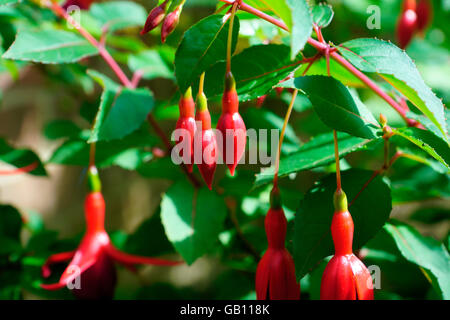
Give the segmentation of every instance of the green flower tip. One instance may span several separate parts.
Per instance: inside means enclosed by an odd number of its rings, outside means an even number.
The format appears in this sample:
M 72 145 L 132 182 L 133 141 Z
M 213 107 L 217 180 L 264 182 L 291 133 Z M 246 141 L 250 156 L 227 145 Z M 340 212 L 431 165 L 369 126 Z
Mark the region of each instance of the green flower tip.
M 230 72 L 227 73 L 225 79 L 225 91 L 231 91 L 236 90 L 236 83 L 233 75 L 230 70 Z
M 282 206 L 281 195 L 278 187 L 274 187 L 271 192 L 270 197 L 270 205 L 271 209 L 278 209 L 282 208 Z
M 101 191 L 101 181 L 98 172 L 97 168 L 94 166 L 90 166 L 88 170 L 88 182 L 89 188 L 91 192 L 97 192 Z
M 197 107 L 199 111 L 204 111 L 208 109 L 208 105 L 206 96 L 203 92 L 197 96 L 197 100 L 196 101 Z
M 334 195 L 334 202 L 335 212 L 341 212 L 348 211 L 348 207 L 347 198 L 345 192 L 341 189 L 340 189 L 336 191 Z
M 192 89 L 190 86 L 183 95 L 183 97 L 185 100 L 190 99 L 192 99 Z

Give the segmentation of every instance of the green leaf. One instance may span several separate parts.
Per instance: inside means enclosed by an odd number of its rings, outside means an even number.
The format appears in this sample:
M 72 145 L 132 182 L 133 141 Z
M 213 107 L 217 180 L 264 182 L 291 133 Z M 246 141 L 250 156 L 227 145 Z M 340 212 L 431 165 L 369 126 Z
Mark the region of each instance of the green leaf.
M 163 59 L 159 51 L 155 50 L 147 50 L 135 55 L 130 55 L 128 61 L 128 65 L 130 69 L 134 72 L 142 72 L 143 78 L 149 80 L 157 78 L 162 78 L 173 79 L 174 77 L 173 72 Z
M 450 300 L 450 275 L 448 271 L 450 268 L 450 257 L 444 245 L 431 238 L 424 237 L 415 229 L 407 225 L 397 221 L 393 221 L 392 223 L 386 224 L 385 229 L 393 238 L 402 255 L 409 261 L 419 266 L 425 276 L 439 294 L 446 300 Z
M 336 187 L 336 176 L 332 174 L 320 180 L 318 184 L 309 190 L 301 202 L 295 218 L 294 251 L 294 258 L 297 276 L 301 278 L 315 266 L 322 259 L 334 253 L 334 248 L 331 233 L 331 223 L 334 212 L 333 197 Z M 356 250 L 360 248 L 381 229 L 388 218 L 392 208 L 390 190 L 389 185 L 378 175 L 364 190 L 349 207 L 354 223 L 353 249 Z M 352 169 L 342 172 L 342 186 L 350 203 L 373 174 L 371 171 Z
M 43 30 L 37 31 L 27 30 L 23 30 L 18 32 L 16 39 L 12 46 L 3 54 L 3 58 L 8 59 L 37 62 L 47 64 L 70 63 L 76 62 L 86 57 L 98 54 L 98 50 L 83 38 L 75 33 L 59 30 Z
M 380 130 L 378 124 L 370 112 L 359 99 L 355 102 L 354 98 L 347 88 L 341 83 L 332 77 L 320 76 L 306 76 L 290 80 L 289 84 L 283 85 L 296 88 L 302 90 L 310 100 L 316 111 L 320 119 L 328 126 L 333 129 L 349 133 L 355 136 L 370 139 L 376 138 L 377 134 Z
M 346 58 L 361 71 L 377 73 L 404 95 L 412 103 L 435 124 L 447 139 L 447 132 L 446 123 L 444 115 L 444 107 L 441 101 L 424 82 L 421 76 L 413 62 L 404 51 L 397 47 L 392 43 L 376 39 L 355 39 L 342 44 L 340 51 L 345 58 Z
M 290 7 L 291 11 L 292 20 L 291 33 L 291 59 L 294 59 L 297 55 L 304 47 L 306 43 L 312 32 L 312 19 L 310 9 L 308 3 L 304 0 L 286 0 L 287 5 Z
M 135 170 L 153 158 L 152 153 L 147 149 L 155 144 L 158 140 L 154 137 L 148 134 L 148 128 L 143 128 L 143 130 L 136 131 L 123 139 L 109 142 L 101 141 L 97 142 L 96 155 L 96 165 L 100 168 L 104 168 L 116 165 L 128 170 Z M 49 162 L 54 163 L 68 165 L 87 166 L 89 161 L 89 145 L 85 140 L 79 139 L 72 139 L 62 144 L 53 154 Z
M 178 182 L 171 187 L 164 196 L 161 205 L 161 218 L 168 238 L 187 263 L 190 265 L 198 258 L 205 254 L 214 246 L 218 239 L 219 232 L 223 230 L 223 224 L 226 214 L 226 207 L 223 199 L 214 193 L 204 188 L 198 190 L 193 188 L 186 182 Z
M 300 147 L 299 151 L 291 154 L 280 160 L 279 177 L 283 177 L 293 173 L 305 170 L 309 170 L 315 168 L 328 165 L 335 161 L 334 154 L 334 142 L 332 133 L 328 133 L 317 136 L 307 143 Z M 380 138 L 376 140 L 368 140 L 350 136 L 344 133 L 338 133 L 339 147 L 339 154 L 340 158 L 344 157 L 349 153 L 365 149 L 370 145 L 380 142 L 382 139 Z M 274 166 L 256 176 L 255 187 L 258 187 L 267 183 L 269 183 L 273 180 Z
M 393 133 L 406 139 L 425 151 L 434 158 L 450 169 L 450 148 L 448 144 L 440 138 L 433 133 L 429 131 L 410 127 L 412 128 L 407 128 L 393 129 Z
M 69 120 L 56 120 L 49 123 L 44 130 L 44 134 L 47 139 L 54 140 L 64 138 L 75 138 L 80 136 L 81 130 L 76 124 Z
M 257 45 L 250 47 L 233 57 L 231 65 L 233 74 L 236 80 L 237 89 L 240 101 L 251 100 L 266 94 L 281 80 L 285 78 L 294 70 L 298 67 L 297 63 L 290 61 L 289 54 L 289 47 L 282 45 L 269 44 L 271 45 Z M 205 84 L 205 92 L 208 97 L 211 97 L 222 94 L 224 89 L 225 63 L 218 63 L 206 71 Z
M 175 71 L 178 84 L 181 91 L 184 92 L 190 86 L 197 82 L 197 78 L 210 67 L 219 61 L 225 61 L 226 57 L 227 40 L 229 25 L 229 21 L 223 26 L 223 15 L 212 15 L 200 21 L 185 32 L 175 55 Z M 235 19 L 233 30 L 232 52 L 234 52 L 237 41 L 239 29 L 239 20 Z
M 315 6 L 312 9 L 312 17 L 315 24 L 319 27 L 324 28 L 328 26 L 331 22 L 333 18 L 334 14 L 332 7 L 329 5 L 320 4 Z
M 145 23 L 147 16 L 146 10 L 140 5 L 134 2 L 128 1 L 112 1 L 114 2 L 95 3 L 90 7 L 89 14 L 93 17 L 101 24 L 101 28 L 107 26 L 110 32 L 130 27 L 143 26 Z
M 30 165 L 37 162 L 37 167 L 28 173 L 37 176 L 46 176 L 47 174 L 45 169 L 43 166 L 41 161 L 37 155 L 33 151 L 26 149 L 15 149 L 8 144 L 5 140 L 0 138 L 0 160 L 16 167 L 17 168 L 22 168 Z
M 117 93 L 107 89 L 103 93 L 100 107 L 96 117 L 94 125 L 89 142 L 94 142 L 103 140 L 107 141 L 116 139 L 120 139 L 138 129 L 146 119 L 148 115 L 152 110 L 154 105 L 153 95 L 147 88 L 133 89 L 124 88 Z
M 22 226 L 22 217 L 17 209 L 9 205 L 0 205 L 0 236 L 14 240 L 19 241 L 20 239 L 20 234 Z
M 272 11 L 275 15 L 283 20 L 290 29 L 292 25 L 292 20 L 291 11 L 285 0 L 247 0 L 246 3 L 254 7 L 263 11 Z

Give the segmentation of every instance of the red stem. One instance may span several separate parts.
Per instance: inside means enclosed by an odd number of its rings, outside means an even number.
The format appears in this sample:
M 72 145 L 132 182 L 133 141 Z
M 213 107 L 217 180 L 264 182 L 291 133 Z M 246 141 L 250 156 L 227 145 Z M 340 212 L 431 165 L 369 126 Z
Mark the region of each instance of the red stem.
M 24 167 L 23 167 L 10 170 L 0 170 L 0 176 L 5 175 L 16 175 L 26 173 L 28 173 L 34 170 L 38 167 L 39 163 L 40 162 L 36 161 Z

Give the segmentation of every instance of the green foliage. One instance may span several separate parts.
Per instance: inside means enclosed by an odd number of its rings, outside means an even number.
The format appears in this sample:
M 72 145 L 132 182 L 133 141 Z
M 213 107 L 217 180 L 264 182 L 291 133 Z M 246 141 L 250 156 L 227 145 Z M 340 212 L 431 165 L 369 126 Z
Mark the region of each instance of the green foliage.
M 239 164 L 233 177 L 222 163 L 217 165 L 212 192 L 204 187 L 197 165 L 191 173 L 171 160 L 170 136 L 179 116 L 178 98 L 190 86 L 195 97 L 201 73 L 205 73 L 204 91 L 208 99 L 213 129 L 221 114 L 221 96 L 223 92 L 230 21 L 227 9 L 215 12 L 223 3 L 216 1 L 173 0 L 168 6 L 168 12 L 183 3 L 182 17 L 166 44 L 159 43 L 159 27 L 145 36 L 139 34 L 153 5 L 163 0 L 149 2 L 119 1 L 99 1 L 72 17 L 80 20 L 81 33 L 49 8 L 40 7 L 35 1 L 0 0 L 0 70 L 1 88 L 0 189 L 2 197 L 18 207 L 0 203 L 0 299 L 74 299 L 69 290 L 49 291 L 42 289 L 42 266 L 51 254 L 75 250 L 85 229 L 82 218 L 85 170 L 93 159 L 100 172 L 106 204 L 106 228 L 115 246 L 130 254 L 152 257 L 166 256 L 186 263 L 173 272 L 158 266 L 129 283 L 121 274 L 115 299 L 255 299 L 255 270 L 267 247 L 265 221 L 276 164 Z M 235 78 L 241 113 L 247 129 L 269 130 L 268 141 L 249 141 L 247 149 L 275 158 L 278 145 L 271 145 L 270 130 L 282 130 L 294 90 L 300 90 L 285 130 L 277 181 L 287 221 L 286 247 L 294 259 L 297 277 L 302 285 L 301 299 L 319 299 L 322 273 L 334 250 L 330 229 L 336 185 L 335 149 L 332 130 L 337 130 L 342 186 L 349 200 L 354 225 L 353 250 L 366 266 L 380 267 L 381 289 L 375 289 L 375 299 L 450 299 L 448 209 L 450 190 L 449 104 L 448 65 L 450 54 L 447 8 L 436 0 L 432 24 L 419 39 L 417 35 L 405 52 L 393 44 L 401 0 L 344 0 L 332 6 L 319 1 L 293 0 L 244 0 L 276 24 L 239 9 L 231 36 L 231 69 Z M 378 5 L 382 8 L 381 29 L 367 29 L 367 6 Z M 370 80 L 396 102 L 404 100 L 400 114 L 365 84 Z M 56 282 L 67 263 L 55 264 L 46 283 Z M 355 67 L 324 55 L 326 45 Z M 80 167 L 62 175 L 55 165 Z M 19 179 L 20 169 L 35 164 L 35 168 Z M 324 43 L 314 31 L 313 23 L 323 30 Z M 403 117 L 420 122 L 417 127 L 409 127 Z M 388 128 L 383 131 L 379 114 L 386 116 Z M 15 182 L 34 178 L 26 189 Z M 38 194 L 40 202 L 37 206 L 30 194 Z M 387 142 L 383 137 L 385 132 L 392 133 Z M 85 40 L 88 32 L 96 41 Z M 47 166 L 51 167 L 51 177 L 47 177 Z M 399 220 L 390 219 L 391 210 Z M 76 184 L 69 173 L 75 172 Z

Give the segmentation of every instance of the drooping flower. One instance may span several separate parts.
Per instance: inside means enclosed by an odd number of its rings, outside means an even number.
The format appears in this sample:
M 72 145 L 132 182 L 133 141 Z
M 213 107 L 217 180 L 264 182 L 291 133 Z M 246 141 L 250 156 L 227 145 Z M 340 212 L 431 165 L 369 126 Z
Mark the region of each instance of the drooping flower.
M 41 287 L 48 290 L 57 290 L 67 286 L 71 286 L 72 291 L 77 298 L 84 299 L 109 299 L 113 298 L 116 281 L 116 276 L 115 261 L 134 271 L 134 266 L 138 264 L 159 265 L 171 266 L 181 263 L 156 258 L 136 256 L 125 253 L 114 247 L 104 227 L 105 209 L 105 204 L 101 189 L 100 182 L 96 167 L 90 167 L 89 172 L 89 178 L 91 189 L 85 200 L 86 232 L 78 248 L 74 251 L 61 253 L 50 256 L 42 268 L 42 275 L 46 278 L 51 275 L 51 265 L 71 260 L 68 266 L 65 270 L 57 283 L 51 284 L 42 284 Z
M 271 207 L 268 212 L 265 219 L 265 227 L 268 243 L 268 248 L 258 265 L 256 273 L 256 294 L 258 300 L 295 300 L 300 299 L 300 286 L 297 282 L 295 274 L 295 265 L 292 257 L 285 247 L 285 241 L 287 226 L 287 221 L 282 207 L 278 188 L 276 187 L 272 190 L 271 197 Z
M 347 207 L 347 199 L 345 194 L 342 190 L 338 190 L 334 195 L 335 211 L 332 221 L 331 230 L 336 253 L 328 263 L 322 277 L 320 296 L 321 300 L 373 300 L 373 290 L 372 279 L 370 273 L 364 264 L 353 254 L 352 249 L 353 236 L 354 226 L 352 218 Z
M 63 5 L 62 7 L 66 10 L 70 8 L 72 6 L 76 6 L 80 8 L 81 10 L 85 10 L 89 9 L 91 5 L 95 0 L 67 0 Z

